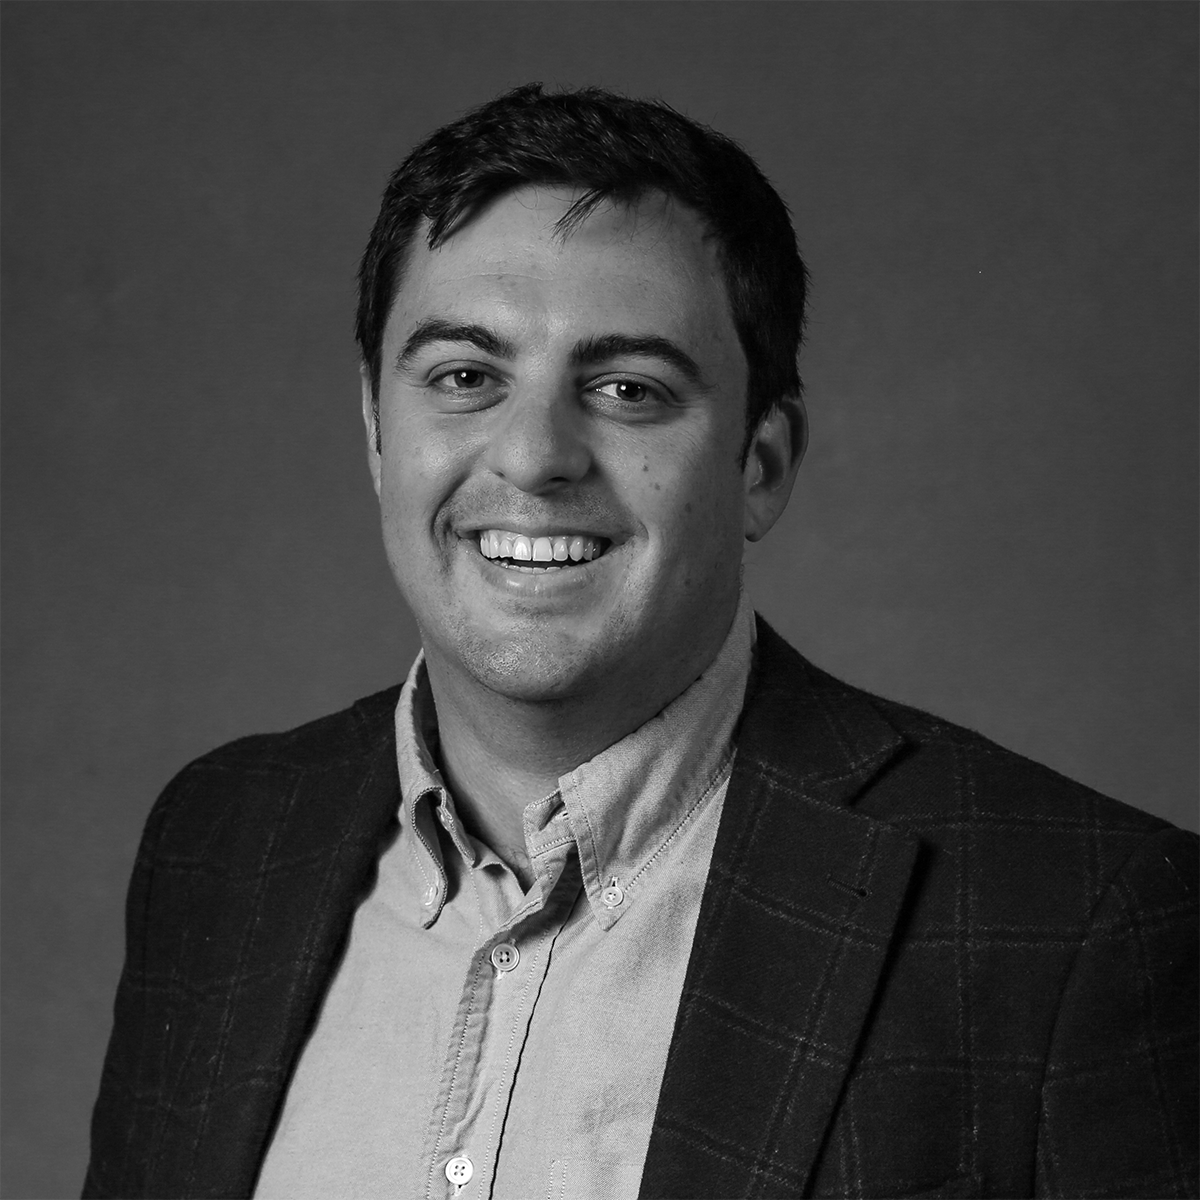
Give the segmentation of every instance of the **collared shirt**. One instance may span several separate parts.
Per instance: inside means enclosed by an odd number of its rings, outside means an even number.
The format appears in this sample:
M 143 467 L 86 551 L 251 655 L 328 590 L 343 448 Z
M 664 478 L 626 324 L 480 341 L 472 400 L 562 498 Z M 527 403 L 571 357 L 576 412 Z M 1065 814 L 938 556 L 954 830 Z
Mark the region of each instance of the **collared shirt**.
M 294 1075 L 254 1196 L 262 1198 L 530 1197 L 636 1197 L 734 750 L 733 737 L 748 677 L 754 634 L 753 612 L 744 593 L 730 631 L 714 662 L 684 693 L 636 731 L 559 780 L 556 791 L 526 806 L 522 822 L 533 881 L 527 892 L 496 854 L 464 830 L 435 760 L 436 716 L 420 655 L 403 688 L 395 716 L 402 801 L 396 838 L 381 856 L 376 882 L 355 915 L 347 949 Z

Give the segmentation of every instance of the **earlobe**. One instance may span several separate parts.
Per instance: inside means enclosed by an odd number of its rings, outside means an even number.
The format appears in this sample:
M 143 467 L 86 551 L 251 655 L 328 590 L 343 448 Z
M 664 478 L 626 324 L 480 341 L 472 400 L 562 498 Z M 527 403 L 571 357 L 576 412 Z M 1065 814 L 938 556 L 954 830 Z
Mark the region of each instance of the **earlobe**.
M 367 449 L 368 465 L 376 495 L 380 494 L 381 478 L 381 443 L 378 412 L 369 375 L 365 366 L 360 369 L 362 400 L 362 413 L 367 441 Z
M 750 541 L 758 541 L 770 530 L 786 507 L 807 445 L 807 419 L 802 400 L 797 398 L 782 401 L 771 409 L 761 421 L 752 441 L 745 465 L 745 537 Z

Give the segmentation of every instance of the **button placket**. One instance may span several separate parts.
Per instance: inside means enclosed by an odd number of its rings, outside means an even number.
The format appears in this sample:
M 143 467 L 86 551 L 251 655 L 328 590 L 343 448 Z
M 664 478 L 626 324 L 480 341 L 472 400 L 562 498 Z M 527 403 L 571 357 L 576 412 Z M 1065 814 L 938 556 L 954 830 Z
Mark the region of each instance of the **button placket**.
M 444 1059 L 443 1076 L 426 1141 L 426 1195 L 433 1200 L 440 1194 L 465 1198 L 476 1193 L 486 1194 L 491 1185 L 499 1152 L 498 1131 L 516 1080 L 519 1055 L 513 1053 L 527 1034 L 552 946 L 575 906 L 582 889 L 575 871 L 574 888 L 563 889 L 561 880 L 544 903 L 540 898 L 532 908 L 544 910 L 544 915 L 515 913 L 474 952 Z M 462 1149 L 470 1148 L 472 1192 L 464 1192 L 467 1182 L 451 1181 L 445 1171 L 451 1159 L 469 1158 Z M 486 1089 L 497 1093 L 480 1108 L 475 1105 Z M 454 1186 L 443 1193 L 440 1187 L 443 1175 Z M 472 1016 L 486 1011 L 488 1020 L 478 1023 Z

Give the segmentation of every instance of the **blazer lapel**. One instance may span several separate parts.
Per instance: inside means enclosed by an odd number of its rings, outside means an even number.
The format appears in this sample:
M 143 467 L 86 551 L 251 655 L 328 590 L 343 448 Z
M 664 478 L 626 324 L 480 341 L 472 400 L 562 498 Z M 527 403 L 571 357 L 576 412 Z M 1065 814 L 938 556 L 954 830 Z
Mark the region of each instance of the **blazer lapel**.
M 643 1197 L 803 1195 L 861 1036 L 916 856 L 916 838 L 856 812 L 849 804 L 902 748 L 902 740 L 862 695 L 811 667 L 760 619 L 756 664 L 685 981 L 642 1180 Z
M 190 927 L 205 931 L 176 950 L 200 999 L 179 1011 L 159 1125 L 146 1154 L 149 1195 L 250 1196 L 288 1083 L 340 956 L 356 908 L 371 884 L 381 846 L 398 811 L 400 799 L 391 719 L 356 713 L 363 737 L 356 746 L 312 744 L 302 762 L 276 761 L 256 772 L 228 771 L 234 785 L 214 839 L 225 860 L 219 870 L 195 881 L 187 897 L 189 910 L 203 916 Z M 215 791 L 220 779 L 203 782 Z

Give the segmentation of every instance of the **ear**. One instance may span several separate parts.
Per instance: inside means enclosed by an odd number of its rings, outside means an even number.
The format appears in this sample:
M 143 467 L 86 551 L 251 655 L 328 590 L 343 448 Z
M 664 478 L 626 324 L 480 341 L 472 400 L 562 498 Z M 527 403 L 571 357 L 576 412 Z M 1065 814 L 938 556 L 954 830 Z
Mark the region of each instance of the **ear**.
M 360 369 L 362 397 L 362 414 L 366 432 L 368 464 L 376 494 L 379 495 L 381 483 L 381 443 L 378 417 L 369 374 L 364 364 Z
M 758 541 L 770 530 L 787 505 L 798 470 L 807 446 L 808 430 L 806 413 L 802 400 L 795 398 L 780 401 L 762 418 L 751 442 L 744 467 L 745 520 L 744 531 L 747 541 Z

